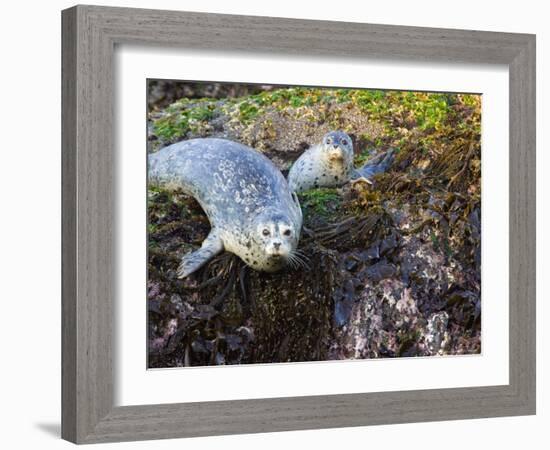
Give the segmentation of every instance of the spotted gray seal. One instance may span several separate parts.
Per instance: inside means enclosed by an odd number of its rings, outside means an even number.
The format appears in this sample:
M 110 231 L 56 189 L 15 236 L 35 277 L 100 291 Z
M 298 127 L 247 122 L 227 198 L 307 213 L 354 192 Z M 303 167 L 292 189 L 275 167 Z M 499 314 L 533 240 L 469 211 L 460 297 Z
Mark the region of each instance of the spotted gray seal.
M 321 144 L 315 145 L 304 152 L 294 163 L 290 169 L 288 176 L 289 187 L 297 193 L 314 188 L 325 187 L 339 187 L 349 182 L 355 183 L 360 182 L 372 184 L 373 175 L 387 171 L 393 160 L 393 149 L 368 161 L 361 167 L 356 169 L 353 164 L 353 156 L 354 152 L 351 138 L 344 131 L 331 131 L 324 136 Z
M 331 131 L 324 136 L 321 144 L 315 145 L 306 150 L 294 163 L 290 169 L 288 176 L 288 181 L 290 189 L 295 192 L 300 192 L 319 187 L 338 187 L 348 183 L 354 170 L 353 161 L 353 146 L 351 138 L 344 131 Z
M 148 174 L 151 183 L 180 187 L 199 202 L 211 223 L 211 231 L 198 250 L 184 255 L 178 270 L 178 277 L 183 278 L 200 268 L 215 255 L 225 250 L 238 255 L 248 266 L 260 271 L 275 272 L 300 257 L 295 254 L 298 245 L 302 223 L 302 213 L 296 194 L 290 191 L 284 176 L 268 158 L 251 148 L 229 140 L 210 138 L 201 138 L 184 141 L 168 146 L 149 156 Z

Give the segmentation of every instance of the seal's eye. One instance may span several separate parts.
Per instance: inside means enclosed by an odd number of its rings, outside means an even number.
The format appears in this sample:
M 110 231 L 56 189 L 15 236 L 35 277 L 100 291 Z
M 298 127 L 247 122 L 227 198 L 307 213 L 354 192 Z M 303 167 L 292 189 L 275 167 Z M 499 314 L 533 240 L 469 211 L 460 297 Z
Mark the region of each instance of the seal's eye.
M 328 137 L 326 140 L 327 144 L 330 144 L 332 142 L 332 138 Z
M 267 229 L 263 229 L 262 233 L 264 236 L 268 236 L 270 233 L 271 232 Z
M 343 145 L 346 146 L 348 145 L 348 141 L 344 139 L 342 142 Z
M 291 231 L 292 230 L 288 229 L 284 231 L 283 234 L 285 236 L 289 236 L 291 235 Z

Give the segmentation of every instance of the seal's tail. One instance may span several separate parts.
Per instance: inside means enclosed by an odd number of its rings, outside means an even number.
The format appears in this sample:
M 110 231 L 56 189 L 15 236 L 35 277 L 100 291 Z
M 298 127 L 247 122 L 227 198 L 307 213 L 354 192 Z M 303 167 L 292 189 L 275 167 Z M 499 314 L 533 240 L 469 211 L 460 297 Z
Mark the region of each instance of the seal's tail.
M 358 178 L 362 177 L 369 181 L 377 174 L 386 172 L 390 167 L 393 162 L 394 158 L 395 149 L 391 148 L 386 152 L 379 155 L 366 162 L 363 166 L 355 170 L 355 174 L 354 178 Z

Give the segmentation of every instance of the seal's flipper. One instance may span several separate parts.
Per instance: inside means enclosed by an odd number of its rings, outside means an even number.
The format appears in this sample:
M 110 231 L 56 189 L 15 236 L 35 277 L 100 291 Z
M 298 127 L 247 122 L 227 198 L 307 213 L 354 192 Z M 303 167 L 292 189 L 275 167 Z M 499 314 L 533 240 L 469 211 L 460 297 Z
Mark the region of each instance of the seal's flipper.
M 349 182 L 353 185 L 354 185 L 357 183 L 364 183 L 370 185 L 374 184 L 373 183 L 371 180 L 363 176 L 358 176 L 360 177 L 354 178 Z
M 203 242 L 200 249 L 187 254 L 182 257 L 181 263 L 178 269 L 178 278 L 184 278 L 197 270 L 205 264 L 216 255 L 222 252 L 224 248 L 223 243 L 218 234 L 213 228 L 208 236 Z
M 390 149 L 390 150 L 375 157 L 366 162 L 363 166 L 354 170 L 350 181 L 353 183 L 361 181 L 371 184 L 373 184 L 372 180 L 375 175 L 386 172 L 393 162 L 394 156 L 394 149 Z
M 367 175 L 362 171 L 363 167 L 358 169 L 353 169 L 353 170 L 350 174 L 350 178 L 349 182 L 353 185 L 357 183 L 363 183 L 371 185 L 373 184 L 372 180 L 369 179 Z
M 366 162 L 366 163 L 360 170 L 372 172 L 373 174 L 382 173 L 388 170 L 392 163 L 394 158 L 394 154 L 395 150 L 392 148 L 387 151 L 388 152 L 383 153 L 372 159 Z

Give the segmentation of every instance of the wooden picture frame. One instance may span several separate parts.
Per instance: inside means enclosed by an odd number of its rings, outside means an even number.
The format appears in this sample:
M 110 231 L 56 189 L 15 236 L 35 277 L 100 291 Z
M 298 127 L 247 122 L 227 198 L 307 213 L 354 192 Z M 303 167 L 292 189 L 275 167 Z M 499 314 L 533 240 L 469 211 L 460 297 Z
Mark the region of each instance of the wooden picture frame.
M 76 6 L 62 12 L 62 177 L 62 328 L 62 438 L 78 443 L 87 443 L 261 432 L 535 414 L 535 35 L 225 15 L 91 6 Z M 114 264 L 113 257 L 114 223 L 113 53 L 116 44 L 126 43 L 188 48 L 262 52 L 266 54 L 305 54 L 331 58 L 384 58 L 420 61 L 504 64 L 509 67 L 510 105 L 510 174 L 509 385 L 496 386 L 262 399 L 113 407 L 113 359 Z M 330 29 L 330 39 L 325 39 L 326 29 Z

